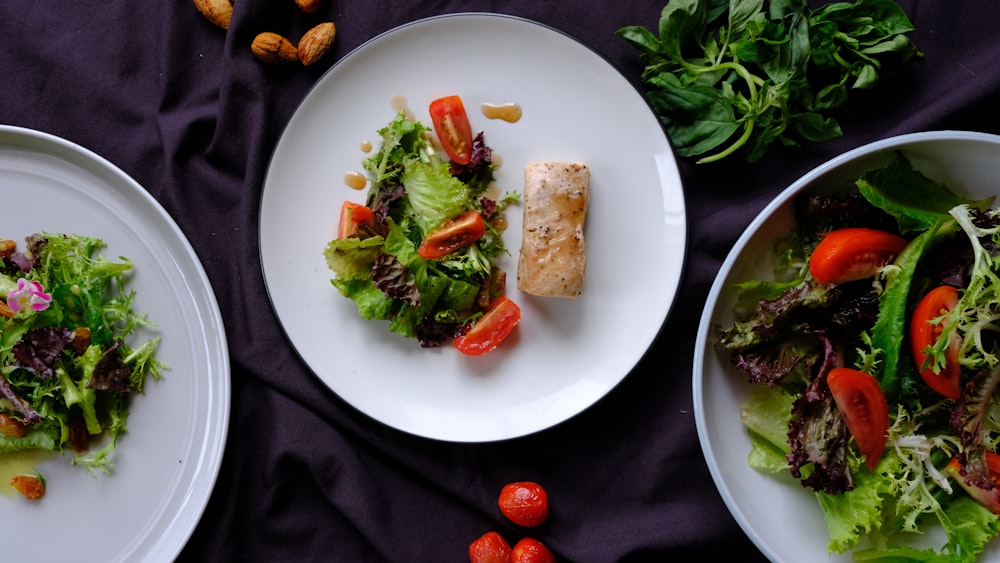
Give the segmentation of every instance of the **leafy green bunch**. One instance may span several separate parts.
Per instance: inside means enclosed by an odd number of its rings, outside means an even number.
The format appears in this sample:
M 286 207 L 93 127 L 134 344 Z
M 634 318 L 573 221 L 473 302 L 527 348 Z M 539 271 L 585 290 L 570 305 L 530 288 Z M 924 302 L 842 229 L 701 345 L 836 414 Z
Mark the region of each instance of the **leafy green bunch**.
M 740 152 L 748 163 L 760 159 L 774 141 L 796 147 L 803 141 L 819 142 L 843 135 L 839 124 L 829 113 L 846 103 L 850 89 L 869 89 L 877 83 L 882 66 L 892 56 L 900 63 L 920 54 L 905 35 L 915 29 L 903 10 L 892 0 L 862 0 L 830 3 L 812 10 L 804 0 L 669 0 L 660 15 L 658 34 L 642 26 L 626 26 L 615 34 L 638 50 L 645 66 L 640 79 L 646 87 L 646 98 L 663 123 L 679 157 L 699 157 L 698 163 L 709 163 Z

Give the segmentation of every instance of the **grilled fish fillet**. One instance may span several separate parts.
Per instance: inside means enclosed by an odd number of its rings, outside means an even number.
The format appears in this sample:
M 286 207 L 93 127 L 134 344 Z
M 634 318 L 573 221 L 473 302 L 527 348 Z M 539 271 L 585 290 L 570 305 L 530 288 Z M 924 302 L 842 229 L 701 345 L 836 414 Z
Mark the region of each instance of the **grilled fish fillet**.
M 584 227 L 589 201 L 590 171 L 586 164 L 563 162 L 534 162 L 525 167 L 523 207 L 523 237 L 517 269 L 517 285 L 520 290 L 533 295 L 574 299 L 581 293 L 586 270 Z

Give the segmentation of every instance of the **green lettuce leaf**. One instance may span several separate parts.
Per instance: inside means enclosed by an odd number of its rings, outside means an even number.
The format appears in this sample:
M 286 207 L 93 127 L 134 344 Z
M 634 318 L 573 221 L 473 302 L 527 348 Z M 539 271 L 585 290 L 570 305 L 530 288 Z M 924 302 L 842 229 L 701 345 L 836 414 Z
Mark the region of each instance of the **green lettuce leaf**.
M 426 234 L 447 220 L 457 216 L 466 211 L 470 196 L 468 187 L 459 179 L 451 175 L 448 164 L 439 158 L 433 157 L 426 161 L 412 161 L 408 162 L 403 173 L 402 181 L 410 204 L 415 213 L 414 219 L 422 232 Z

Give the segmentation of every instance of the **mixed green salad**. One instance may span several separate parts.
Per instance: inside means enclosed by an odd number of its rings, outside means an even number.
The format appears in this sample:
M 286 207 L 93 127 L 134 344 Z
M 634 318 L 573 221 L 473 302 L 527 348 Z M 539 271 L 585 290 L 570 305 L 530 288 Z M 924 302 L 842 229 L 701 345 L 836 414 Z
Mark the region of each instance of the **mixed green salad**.
M 142 393 L 147 376 L 158 378 L 166 366 L 154 357 L 161 337 L 148 338 L 134 347 L 128 338 L 141 328 L 153 325 L 145 316 L 133 311 L 135 291 L 125 289 L 126 275 L 134 268 L 130 260 L 111 261 L 98 252 L 106 245 L 102 240 L 85 236 L 45 232 L 28 235 L 22 248 L 12 239 L 0 240 L 0 365 L 0 455 L 29 450 L 57 452 L 74 451 L 72 463 L 109 473 L 112 453 L 120 436 L 125 432 L 131 395 Z
M 494 181 L 492 153 L 481 131 L 473 137 L 466 112 L 457 95 L 434 100 L 430 107 L 434 130 L 408 117 L 403 109 L 380 131 L 381 147 L 363 162 L 370 185 L 363 203 L 345 201 L 341 210 L 338 237 L 327 244 L 323 254 L 334 275 L 330 282 L 342 294 L 353 301 L 363 319 L 388 321 L 390 331 L 415 340 L 428 349 L 452 341 L 461 352 L 477 356 L 490 350 L 511 331 L 520 319 L 520 309 L 504 295 L 506 275 L 496 264 L 497 259 L 508 252 L 501 237 L 506 226 L 502 214 L 508 205 L 520 201 L 520 194 L 512 192 L 491 198 L 489 190 Z M 447 154 L 443 158 L 430 140 L 435 130 Z
M 973 561 L 1000 532 L 1000 454 L 1000 405 L 995 394 L 1000 379 L 1000 217 L 991 197 L 974 201 L 962 197 L 916 170 L 904 154 L 896 151 L 891 162 L 863 173 L 854 184 L 830 194 L 800 194 L 794 202 L 797 229 L 774 243 L 775 276 L 738 283 L 733 324 L 718 328 L 718 345 L 757 388 L 740 408 L 751 439 L 750 466 L 765 472 L 788 472 L 814 493 L 830 534 L 828 550 L 866 561 Z M 942 545 L 927 546 L 932 526 L 944 531 Z

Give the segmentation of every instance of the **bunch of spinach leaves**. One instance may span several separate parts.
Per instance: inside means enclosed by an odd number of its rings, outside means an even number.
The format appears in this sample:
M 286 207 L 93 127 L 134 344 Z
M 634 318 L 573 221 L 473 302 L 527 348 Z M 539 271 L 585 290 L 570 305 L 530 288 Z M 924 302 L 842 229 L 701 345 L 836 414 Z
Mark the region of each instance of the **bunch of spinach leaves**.
M 868 89 L 876 84 L 884 62 L 900 63 L 921 54 L 905 35 L 915 28 L 900 6 L 892 0 L 861 0 L 830 3 L 812 10 L 804 0 L 669 0 L 661 13 L 657 34 L 642 26 L 627 26 L 616 31 L 617 36 L 639 50 L 644 66 L 641 77 L 647 99 L 665 127 L 679 157 L 700 157 L 697 163 L 715 162 L 739 151 L 748 163 L 760 159 L 775 140 L 787 146 L 798 146 L 802 140 L 816 142 L 841 136 L 840 124 L 829 113 L 847 102 L 849 89 Z

